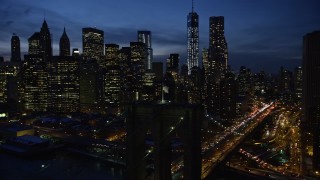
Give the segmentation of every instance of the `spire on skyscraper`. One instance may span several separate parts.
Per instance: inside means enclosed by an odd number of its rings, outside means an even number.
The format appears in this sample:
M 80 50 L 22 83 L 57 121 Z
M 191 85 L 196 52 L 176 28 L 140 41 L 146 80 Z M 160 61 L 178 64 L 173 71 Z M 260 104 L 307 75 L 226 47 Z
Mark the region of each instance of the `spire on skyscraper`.
M 192 0 L 192 12 L 194 12 L 194 0 Z
M 66 32 L 65 26 L 63 32 L 63 33 L 60 39 L 60 56 L 70 56 L 70 42 Z

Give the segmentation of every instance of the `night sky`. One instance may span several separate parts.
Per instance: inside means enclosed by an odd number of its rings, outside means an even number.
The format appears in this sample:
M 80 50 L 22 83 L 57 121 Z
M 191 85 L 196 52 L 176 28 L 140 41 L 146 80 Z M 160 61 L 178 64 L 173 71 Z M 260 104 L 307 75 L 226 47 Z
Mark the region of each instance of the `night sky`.
M 164 61 L 172 53 L 180 53 L 182 63 L 186 63 L 187 26 L 186 28 L 187 15 L 191 10 L 191 0 L 107 0 L 79 0 L 75 1 L 67 0 L 0 0 L 0 56 L 4 56 L 6 60 L 10 60 L 10 40 L 13 32 L 20 36 L 22 54 L 26 54 L 28 49 L 27 40 L 34 32 L 39 31 L 45 17 L 52 35 L 54 54 L 58 54 L 59 40 L 65 25 L 71 44 L 71 48 L 77 48 L 82 49 L 81 34 L 83 27 L 95 27 L 105 32 L 105 43 L 116 43 L 122 46 L 129 46 L 129 41 L 137 41 L 137 30 L 152 30 L 154 55 L 155 61 Z M 255 71 L 264 70 L 273 73 L 277 73 L 281 65 L 291 69 L 301 64 L 302 50 L 302 35 L 320 29 L 320 0 L 195 0 L 195 11 L 199 14 L 200 22 L 200 50 L 208 46 L 209 16 L 225 16 L 225 34 L 229 50 L 229 62 L 233 69 L 238 70 L 240 65 L 244 65 Z

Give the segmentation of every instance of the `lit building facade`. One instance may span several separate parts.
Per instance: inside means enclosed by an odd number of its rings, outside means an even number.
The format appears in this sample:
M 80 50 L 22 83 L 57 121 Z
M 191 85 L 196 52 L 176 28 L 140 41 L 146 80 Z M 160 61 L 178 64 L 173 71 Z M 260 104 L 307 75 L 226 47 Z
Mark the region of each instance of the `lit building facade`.
M 44 60 L 44 57 L 41 55 L 25 55 L 24 57 L 24 61 L 22 69 L 23 71 L 22 81 L 24 92 L 23 100 L 24 108 L 26 111 L 31 112 L 43 112 L 47 111 L 48 105 L 48 81 L 47 64 Z
M 151 31 L 138 31 L 138 42 L 143 42 L 145 44 L 147 53 L 147 57 L 145 63 L 145 68 L 151 70 L 152 68 L 153 57 L 152 40 L 151 35 Z
M 104 55 L 104 32 L 101 30 L 94 28 L 83 28 L 82 31 L 82 35 L 83 51 L 83 55 L 84 57 L 98 60 Z
M 294 92 L 296 96 L 298 99 L 302 99 L 302 87 L 303 89 L 302 85 L 303 81 L 302 80 L 303 75 L 303 71 L 301 66 L 297 67 L 296 67 L 294 71 Z
M 209 28 L 209 50 L 210 56 L 209 61 L 217 61 L 218 65 L 220 65 L 216 68 L 221 68 L 220 71 L 223 71 L 227 69 L 228 61 L 228 53 L 227 44 L 224 33 L 224 17 L 222 16 L 212 16 L 214 17 L 210 17 Z
M 199 17 L 197 13 L 192 10 L 193 11 L 189 13 L 187 17 L 187 60 L 188 70 L 188 74 L 191 74 L 191 68 L 195 67 L 194 66 L 198 67 L 199 66 L 198 62 L 199 64 Z
M 48 87 L 48 111 L 54 112 L 67 113 L 74 112 L 78 112 L 80 107 L 80 84 L 79 77 L 80 73 L 79 68 L 79 59 L 75 57 L 69 56 L 53 56 L 48 69 L 49 73 L 48 82 L 49 82 Z
M 143 79 L 145 71 L 145 60 L 147 57 L 147 53 L 146 48 L 144 43 L 140 42 L 130 42 L 130 56 L 132 72 L 132 79 L 133 85 L 132 83 L 134 99 L 136 100 L 140 100 L 143 83 Z

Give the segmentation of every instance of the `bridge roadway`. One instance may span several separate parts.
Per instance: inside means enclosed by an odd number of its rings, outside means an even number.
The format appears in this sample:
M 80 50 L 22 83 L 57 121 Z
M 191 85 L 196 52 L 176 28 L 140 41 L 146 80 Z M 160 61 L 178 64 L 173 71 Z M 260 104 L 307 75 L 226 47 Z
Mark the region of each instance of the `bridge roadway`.
M 275 103 L 267 104 L 257 112 L 249 117 L 243 120 L 228 128 L 218 136 L 216 142 L 215 140 L 215 145 L 208 150 L 204 152 L 202 159 L 202 172 L 201 179 L 209 179 L 211 174 L 215 168 L 229 156 L 237 146 L 239 146 L 246 138 L 249 135 L 257 128 L 274 109 L 276 105 Z

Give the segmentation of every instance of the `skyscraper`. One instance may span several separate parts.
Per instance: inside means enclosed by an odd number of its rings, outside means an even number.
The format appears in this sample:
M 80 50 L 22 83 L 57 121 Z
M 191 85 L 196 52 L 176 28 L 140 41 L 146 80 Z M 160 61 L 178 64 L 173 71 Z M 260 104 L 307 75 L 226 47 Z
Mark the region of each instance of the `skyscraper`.
M 191 74 L 191 70 L 194 66 L 198 67 L 199 55 L 199 17 L 197 13 L 195 11 L 194 13 L 193 2 L 192 0 L 192 12 L 189 13 L 187 17 L 187 34 L 188 32 L 187 38 L 188 36 L 187 43 L 187 58 L 188 70 L 188 74 Z
M 138 31 L 138 42 L 142 42 L 146 45 L 147 53 L 147 57 L 145 63 L 145 68 L 148 69 L 152 69 L 153 55 L 153 50 L 151 44 L 151 31 Z
M 218 65 L 220 66 L 221 70 L 222 71 L 226 70 L 228 63 L 228 54 L 227 43 L 225 39 L 224 32 L 224 17 L 222 16 L 212 16 L 211 18 L 210 16 L 209 31 L 209 56 L 211 56 L 211 61 L 217 61 Z
M 302 73 L 303 75 L 302 67 L 300 66 L 298 67 L 296 67 L 294 73 L 294 92 L 297 98 L 300 99 L 302 98 Z
M 320 170 L 320 118 L 320 58 L 320 31 L 317 31 L 307 34 L 303 37 L 303 112 L 304 114 L 303 123 L 306 128 L 307 132 L 312 132 L 313 138 L 313 166 L 314 170 Z
M 140 42 L 130 42 L 130 56 L 131 62 L 133 86 L 133 90 L 135 98 L 133 99 L 137 100 L 141 99 L 140 98 L 143 82 L 143 78 L 145 71 L 145 60 L 147 57 L 146 48 L 144 43 Z
M 94 28 L 83 28 L 82 31 L 83 50 L 83 56 L 87 57 L 85 58 L 90 58 L 98 60 L 104 55 L 104 32 L 101 30 Z
M 40 41 L 41 53 L 44 57 L 45 62 L 46 61 L 49 61 L 51 56 L 52 56 L 52 46 L 51 35 L 47 23 L 45 19 L 44 21 L 41 28 L 40 33 Z
M 62 112 L 66 113 L 75 112 L 79 111 L 80 103 L 80 97 L 79 66 L 79 58 L 71 56 L 53 56 L 51 61 L 48 75 L 49 75 L 48 80 L 48 107 L 48 111 L 55 112 Z
M 224 33 L 224 17 L 221 16 L 217 17 L 210 17 L 209 30 L 209 42 L 208 59 L 206 75 L 206 89 L 207 93 L 206 106 L 209 113 L 215 114 L 219 114 L 220 106 L 220 81 L 224 74 L 227 68 L 228 55 L 227 48 L 227 44 L 225 40 Z
M 35 32 L 28 40 L 28 49 L 29 47 L 28 54 L 31 55 L 39 55 L 41 53 L 40 38 L 40 34 L 39 32 Z
M 11 62 L 20 62 L 21 60 L 20 42 L 20 41 L 19 37 L 15 34 L 14 33 L 11 39 Z
M 63 33 L 60 39 L 60 45 L 59 43 L 60 47 L 59 45 L 60 51 L 60 56 L 70 56 L 70 42 L 68 36 L 67 36 L 65 28 L 64 29 Z
M 167 60 L 166 69 L 167 73 L 170 73 L 176 82 L 178 81 L 179 69 L 179 64 L 180 58 L 179 54 L 170 54 L 170 56 Z
M 24 107 L 26 111 L 37 112 L 42 112 L 47 111 L 48 95 L 48 74 L 46 66 L 46 61 L 45 63 L 44 58 L 42 55 L 30 54 L 24 56 L 23 72 L 22 81 L 24 89 L 24 99 L 23 101 Z

